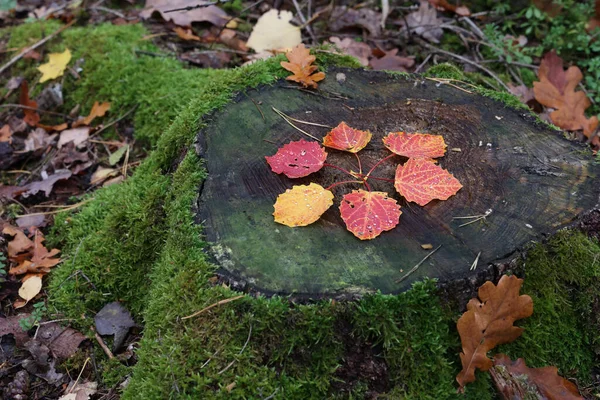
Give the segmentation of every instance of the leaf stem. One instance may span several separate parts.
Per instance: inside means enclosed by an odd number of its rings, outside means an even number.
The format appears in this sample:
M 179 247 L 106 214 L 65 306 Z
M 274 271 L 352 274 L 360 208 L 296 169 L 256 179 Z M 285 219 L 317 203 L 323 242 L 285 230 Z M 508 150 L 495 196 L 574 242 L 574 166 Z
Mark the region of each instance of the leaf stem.
M 335 187 L 339 185 L 351 183 L 367 183 L 363 181 L 356 181 L 352 180 L 354 181 L 345 181 L 337 182 L 333 184 L 326 188 L 326 190 L 330 190 Z
M 355 178 L 356 178 L 355 174 L 353 174 L 349 171 L 345 169 L 332 164 L 324 163 L 323 166 L 328 167 L 330 167 L 341 171 Z
M 381 164 L 389 159 L 393 158 L 395 155 L 396 154 L 392 154 L 382 159 L 375 164 L 369 171 L 365 176 L 365 180 L 369 178 L 371 173 Z
M 369 176 L 368 179 L 370 179 L 382 181 L 393 183 L 396 182 L 392 179 L 390 179 L 378 177 Z M 363 174 L 362 174 L 358 174 L 362 177 L 366 176 Z
M 362 174 L 362 167 L 360 158 L 357 153 L 352 153 L 354 154 L 356 158 L 358 163 L 359 173 L 361 176 Z

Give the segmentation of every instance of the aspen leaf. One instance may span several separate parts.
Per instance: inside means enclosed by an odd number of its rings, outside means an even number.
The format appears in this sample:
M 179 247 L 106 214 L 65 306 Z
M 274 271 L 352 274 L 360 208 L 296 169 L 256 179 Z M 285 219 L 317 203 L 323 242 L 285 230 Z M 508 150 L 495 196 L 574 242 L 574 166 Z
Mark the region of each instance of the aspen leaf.
M 434 199 L 446 200 L 451 196 L 457 193 L 462 187 L 460 183 L 453 175 L 430 160 L 417 158 L 411 158 L 403 165 L 398 165 L 396 172 L 394 185 L 397 191 L 408 201 L 414 202 L 422 206 L 424 206 Z
M 49 54 L 49 62 L 45 64 L 39 65 L 38 70 L 43 74 L 40 79 L 40 83 L 62 76 L 68 64 L 71 59 L 71 53 L 69 49 L 67 49 L 62 53 L 53 53 Z
M 438 135 L 422 134 L 418 133 L 412 134 L 407 134 L 404 132 L 390 132 L 383 140 L 384 145 L 392 152 L 399 155 L 411 158 L 436 158 L 444 156 L 447 147 L 442 136 Z
M 400 207 L 395 200 L 389 197 L 387 193 L 383 192 L 370 192 L 362 190 L 354 190 L 343 197 L 340 207 L 341 216 L 345 223 L 348 230 L 354 234 L 358 239 L 365 240 L 372 239 L 380 235 L 384 231 L 389 231 L 398 225 L 401 213 Z
M 460 318 L 457 323 L 457 329 L 461 337 L 462 351 L 460 357 L 463 368 L 456 378 L 461 388 L 475 380 L 475 369 L 478 368 L 483 371 L 487 371 L 493 364 L 492 360 L 487 357 L 487 352 L 500 344 L 512 342 L 520 336 L 523 329 L 512 325 L 517 320 L 531 316 L 533 312 L 533 301 L 528 295 L 518 295 L 523 281 L 514 276 L 503 275 L 497 286 L 488 281 L 478 289 L 478 298 L 471 299 L 467 305 L 467 311 Z
M 301 43 L 301 36 L 300 29 L 290 23 L 293 16 L 292 12 L 288 11 L 279 11 L 275 9 L 271 9 L 260 17 L 254 27 L 246 45 L 258 53 L 269 50 L 284 49 L 292 48 Z
M 327 154 L 323 148 L 316 142 L 310 142 L 303 140 L 288 143 L 279 149 L 275 155 L 265 157 L 273 172 L 280 174 L 282 173 L 291 178 L 297 178 L 306 176 L 321 169 L 326 159 Z
M 279 195 L 274 206 L 274 216 L 275 222 L 291 227 L 304 226 L 311 224 L 319 219 L 322 214 L 330 208 L 333 203 L 333 193 L 319 185 L 311 182 L 309 185 L 302 185 L 296 186 Z
M 316 83 L 326 78 L 323 72 L 314 72 L 319 68 L 315 65 L 312 65 L 316 58 L 315 56 L 311 55 L 309 50 L 305 48 L 304 44 L 300 44 L 286 54 L 286 56 L 290 62 L 281 62 L 280 65 L 287 70 L 294 74 L 285 78 L 299 83 L 306 87 L 318 88 Z
M 23 282 L 22 285 L 18 291 L 19 296 L 27 302 L 34 298 L 41 291 L 42 285 L 42 279 L 38 276 L 33 276 Z
M 353 153 L 357 153 L 365 147 L 371 139 L 372 135 L 369 131 L 362 131 L 349 127 L 345 122 L 341 122 L 340 124 L 328 133 L 323 139 L 323 144 L 324 146 Z

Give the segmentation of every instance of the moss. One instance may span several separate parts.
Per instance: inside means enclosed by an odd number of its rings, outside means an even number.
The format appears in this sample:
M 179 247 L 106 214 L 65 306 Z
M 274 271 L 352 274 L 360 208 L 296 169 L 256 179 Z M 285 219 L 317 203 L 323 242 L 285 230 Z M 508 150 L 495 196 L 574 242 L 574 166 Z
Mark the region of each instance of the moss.
M 102 366 L 102 370 L 103 386 L 107 388 L 111 388 L 115 387 L 125 380 L 131 373 L 132 368 L 123 365 L 118 359 L 114 358 L 105 362 Z
M 286 74 L 279 65 L 282 56 L 243 68 L 226 71 L 186 70 L 173 58 L 137 56 L 134 49 L 155 50 L 151 45 L 140 39 L 147 33 L 139 25 L 119 27 L 105 25 L 94 28 L 70 28 L 51 47 L 70 47 L 76 56 L 85 60 L 81 81 L 64 80 L 72 101 L 89 107 L 94 100 L 112 101 L 114 115 L 120 115 L 135 104 L 141 104 L 133 120 L 137 138 L 149 142 L 155 149 L 127 182 L 94 192 L 91 202 L 77 214 L 59 216 L 48 242 L 62 247 L 65 261 L 50 277 L 50 304 L 84 329 L 92 324 L 94 313 L 111 300 L 123 301 L 145 328 L 133 377 L 122 398 L 219 398 L 236 399 L 259 398 L 290 399 L 363 398 L 374 382 L 360 376 L 350 392 L 337 391 L 338 371 L 351 355 L 348 340 L 356 341 L 384 358 L 390 379 L 388 390 L 381 398 L 457 399 L 454 377 L 459 371 L 459 340 L 455 329 L 456 311 L 448 312 L 439 301 L 433 280 L 416 283 L 411 291 L 395 296 L 375 294 L 354 303 L 321 302 L 298 306 L 283 298 L 243 297 L 188 320 L 180 318 L 238 293 L 210 281 L 216 268 L 206 260 L 201 227 L 193 222 L 197 189 L 206 175 L 202 162 L 190 149 L 196 133 L 203 125 L 202 117 L 226 104 L 237 90 L 271 82 Z M 523 292 L 532 294 L 537 308 L 533 318 L 524 322 L 525 334 L 517 342 L 501 349 L 514 356 L 525 356 L 529 365 L 557 364 L 566 375 L 572 373 L 583 379 L 597 361 L 587 346 L 597 346 L 599 340 L 589 303 L 598 299 L 597 270 L 592 254 L 597 254 L 597 244 L 582 236 L 565 234 L 548 246 L 531 251 L 526 266 L 526 284 Z M 466 389 L 467 398 L 488 399 L 495 397 L 488 374 L 478 374 L 478 380 Z M 330 65 L 356 66 L 355 60 L 317 51 L 317 64 L 326 69 Z M 128 372 L 127 367 L 109 363 L 103 364 L 105 384 L 117 383 Z M 430 69 L 428 75 L 465 80 L 460 70 L 446 63 Z M 511 105 L 514 99 L 494 92 L 481 92 Z M 557 326 L 558 337 L 550 337 Z
M 427 77 L 435 77 L 445 79 L 453 79 L 461 81 L 465 81 L 467 79 L 463 72 L 459 68 L 452 64 L 448 63 L 442 63 L 434 66 L 428 69 L 423 75 Z

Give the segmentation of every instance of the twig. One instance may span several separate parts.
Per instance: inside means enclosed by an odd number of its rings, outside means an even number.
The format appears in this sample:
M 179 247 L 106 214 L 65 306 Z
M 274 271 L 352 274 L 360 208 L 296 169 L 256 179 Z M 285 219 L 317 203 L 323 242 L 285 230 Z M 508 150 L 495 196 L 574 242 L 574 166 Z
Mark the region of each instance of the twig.
M 113 353 L 111 351 L 107 346 L 103 340 L 96 331 L 95 333 L 95 337 L 98 343 L 105 353 L 109 358 L 109 359 L 113 359 L 114 357 Z
M 204 308 L 203 309 L 185 317 L 180 318 L 184 320 L 195 317 L 215 307 L 234 301 L 244 297 L 246 295 L 240 295 L 233 297 L 222 300 Z
M 219 31 L 216 36 L 218 39 L 226 28 L 229 23 L 244 13 L 264 2 L 266 0 L 259 0 L 245 8 L 239 12 L 236 16 L 232 16 L 221 26 Z M 209 49 L 212 49 L 217 41 L 213 41 L 209 47 Z
M 484 214 L 471 216 L 455 217 L 452 218 L 455 219 L 474 219 L 471 221 L 458 226 L 460 227 L 458 228 L 466 226 L 481 220 L 485 220 L 487 216 L 489 216 L 493 211 L 492 209 L 488 209 Z
M 445 50 L 439 48 L 431 45 L 422 40 L 414 38 L 418 43 L 423 46 L 434 52 L 446 55 L 454 58 L 471 65 L 483 71 L 499 83 L 506 91 L 510 91 L 507 85 L 495 74 L 490 70 L 484 67 L 478 63 L 461 56 Z
M 250 324 L 250 327 L 247 339 L 242 348 L 239 352 L 237 356 L 240 356 L 247 346 L 251 337 L 252 331 L 252 324 Z M 218 375 L 220 375 L 227 371 L 236 361 L 238 359 L 235 359 L 229 363 L 224 369 L 218 372 Z
M 261 116 L 264 122 L 266 120 L 264 114 L 260 108 L 258 104 L 253 98 L 249 96 L 245 93 L 244 94 L 245 96 L 251 100 L 261 115 Z
M 298 15 L 303 25 L 306 29 L 314 43 L 318 43 L 318 41 L 311 27 L 307 22 L 307 20 L 303 14 L 301 9 L 297 1 L 298 0 L 292 0 L 293 3 Z
M 75 382 L 71 388 L 68 392 L 69 393 L 71 393 L 74 388 L 76 387 L 79 380 L 80 379 L 87 364 L 90 359 L 91 358 L 87 357 L 81 370 Z
M 63 212 L 72 210 L 77 208 L 87 203 L 92 200 L 94 199 L 92 198 L 87 200 L 86 200 L 67 207 L 57 210 L 37 213 L 33 213 L 24 215 L 17 215 L 16 217 L 18 218 L 35 216 L 42 215 L 49 215 Z
M 474 93 L 470 91 L 452 83 L 454 81 L 469 85 L 469 83 L 453 79 L 437 78 L 426 77 L 427 80 L 429 80 L 437 82 L 441 84 L 446 84 L 457 89 L 469 94 L 470 94 Z
M 432 55 L 433 54 L 429 53 L 422 63 L 416 68 L 414 72 L 415 74 L 420 72 L 420 71 L 427 63 L 430 59 Z
M 65 114 L 46 110 L 43 110 L 38 108 L 27 106 L 19 104 L 3 104 L 5 105 L 0 105 L 0 108 L 18 108 L 30 110 L 51 115 L 59 116 L 68 120 L 74 120 L 74 118 L 72 118 Z
M 298 119 L 292 117 L 284 113 L 279 110 L 276 110 L 279 114 L 292 121 L 304 124 L 332 129 L 333 127 L 327 125 L 311 122 Z
M 202 364 L 200 368 L 203 369 L 207 364 L 208 366 L 208 364 L 220 351 L 220 349 L 218 350 L 203 364 Z
M 481 252 L 479 252 L 476 257 L 470 268 L 470 271 L 474 271 L 476 268 L 478 263 L 479 257 L 480 259 Z
M 283 113 L 276 109 L 277 108 L 272 107 L 273 111 L 277 113 L 279 115 L 291 126 L 300 132 L 315 140 L 320 142 L 321 140 L 312 135 L 293 124 Z
M 183 11 L 191 11 L 199 8 L 203 8 L 231 1 L 232 0 L 219 0 L 221 1 L 216 1 L 208 3 L 199 4 L 194 6 L 190 6 L 174 9 L 163 11 L 163 13 L 169 13 Z
M 131 20 L 135 18 L 129 18 L 127 17 L 123 14 L 116 10 L 101 6 L 95 6 L 90 8 L 93 10 L 104 11 L 104 12 L 112 14 L 125 20 Z
M 413 273 L 431 256 L 438 250 L 443 246 L 441 245 L 440 245 L 428 254 L 417 264 L 402 277 L 394 282 L 399 283 L 403 281 L 407 278 Z
M 0 68 L 0 74 L 7 70 L 11 66 L 18 61 L 25 55 L 31 51 L 34 50 L 43 45 L 66 29 L 73 25 L 77 21 L 75 18 L 74 20 L 60 28 L 58 30 L 31 46 L 22 50 L 18 55 L 14 57 L 5 64 Z
M 112 121 L 97 131 L 95 132 L 93 136 L 97 136 L 98 135 L 105 130 L 124 119 L 125 118 L 134 111 L 136 110 L 139 105 L 140 104 L 137 104 L 133 107 L 123 115 L 115 120 Z

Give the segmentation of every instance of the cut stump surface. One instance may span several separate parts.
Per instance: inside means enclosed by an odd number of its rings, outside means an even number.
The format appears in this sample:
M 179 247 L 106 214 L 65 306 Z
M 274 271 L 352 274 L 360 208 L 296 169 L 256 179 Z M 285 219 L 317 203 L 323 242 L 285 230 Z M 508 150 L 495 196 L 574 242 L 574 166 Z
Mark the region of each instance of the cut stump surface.
M 199 134 L 197 149 L 206 162 L 208 177 L 200 189 L 197 223 L 202 223 L 210 251 L 224 276 L 262 292 L 316 296 L 364 293 L 379 290 L 384 293 L 395 293 L 409 288 L 412 282 L 428 277 L 444 281 L 464 278 L 475 274 L 470 269 L 478 255 L 479 268 L 510 256 L 533 240 L 539 240 L 572 222 L 580 213 L 597 207 L 600 195 L 600 165 L 595 164 L 589 150 L 540 124 L 526 111 L 513 109 L 498 101 L 427 80 L 414 80 L 388 74 L 356 70 L 331 69 L 317 92 L 303 90 L 284 81 L 239 95 L 237 100 L 213 115 L 206 128 Z M 370 181 L 374 190 L 386 191 L 400 203 L 403 213 L 397 227 L 371 241 L 361 241 L 347 231 L 339 214 L 339 206 L 342 196 L 360 185 L 343 185 L 334 188 L 334 204 L 319 221 L 307 227 L 291 228 L 275 223 L 272 214 L 276 197 L 293 186 L 314 182 L 326 187 L 337 181 L 348 180 L 344 173 L 328 168 L 298 180 L 272 173 L 264 157 L 275 154 L 278 148 L 291 141 L 309 138 L 289 125 L 273 111 L 272 106 L 293 118 L 335 127 L 341 120 L 358 129 L 372 131 L 373 139 L 360 153 L 364 171 L 389 153 L 381 139 L 390 132 L 402 131 L 443 135 L 449 150 L 438 162 L 464 185 L 458 194 L 445 201 L 434 201 L 423 207 L 404 201 L 391 184 L 383 181 Z M 348 153 L 327 149 L 329 163 L 356 170 L 356 159 Z M 375 176 L 393 179 L 395 167 L 407 159 L 398 156 L 379 167 Z M 430 252 L 421 247 L 425 244 L 441 247 L 406 279 L 400 279 Z M 300 128 L 318 138 L 324 137 L 330 129 L 297 123 Z M 471 220 L 454 218 L 484 214 L 491 209 L 488 218 L 460 227 Z M 345 73 L 345 81 L 335 79 L 338 73 Z

